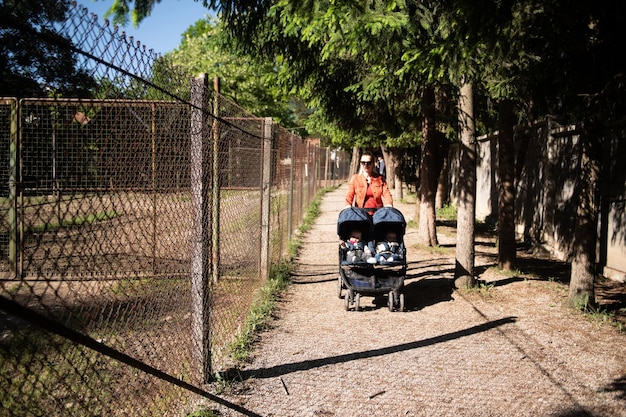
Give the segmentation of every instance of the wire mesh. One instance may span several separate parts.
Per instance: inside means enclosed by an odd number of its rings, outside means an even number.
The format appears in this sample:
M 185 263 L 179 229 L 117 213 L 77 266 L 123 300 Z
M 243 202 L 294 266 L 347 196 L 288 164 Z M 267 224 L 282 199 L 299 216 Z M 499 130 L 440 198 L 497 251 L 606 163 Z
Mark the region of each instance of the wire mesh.
M 86 76 L 85 97 L 57 98 L 51 85 L 51 98 L 1 99 L 0 106 L 0 352 L 1 416 L 60 415 L 177 415 L 190 410 L 199 397 L 208 398 L 245 414 L 254 415 L 210 393 L 209 375 L 234 365 L 229 351 L 265 281 L 264 252 L 272 265 L 281 262 L 313 196 L 322 188 L 346 178 L 348 159 L 343 153 L 334 154 L 333 170 L 322 170 L 330 152 L 250 113 L 203 85 L 199 98 L 193 95 L 198 81 L 109 25 L 102 25 L 82 7 L 71 6 L 65 21 L 51 26 L 73 42 L 64 44 L 75 56 L 82 75 Z M 24 27 L 23 36 L 43 36 Z

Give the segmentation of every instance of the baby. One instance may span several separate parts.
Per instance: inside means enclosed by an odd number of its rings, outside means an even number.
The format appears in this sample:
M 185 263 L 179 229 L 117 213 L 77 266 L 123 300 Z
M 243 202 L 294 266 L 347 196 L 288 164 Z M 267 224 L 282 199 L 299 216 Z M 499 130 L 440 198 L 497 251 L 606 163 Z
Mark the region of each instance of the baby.
M 371 249 L 361 240 L 363 235 L 361 230 L 355 229 L 350 234 L 347 241 L 340 240 L 340 248 L 346 251 L 346 263 L 354 263 L 363 262 L 374 263 L 375 259 L 372 255 Z
M 400 249 L 400 245 L 397 233 L 392 231 L 388 231 L 385 236 L 385 241 L 377 242 L 375 249 L 376 249 L 375 259 L 378 264 L 383 264 L 396 263 L 402 260 L 402 254 Z

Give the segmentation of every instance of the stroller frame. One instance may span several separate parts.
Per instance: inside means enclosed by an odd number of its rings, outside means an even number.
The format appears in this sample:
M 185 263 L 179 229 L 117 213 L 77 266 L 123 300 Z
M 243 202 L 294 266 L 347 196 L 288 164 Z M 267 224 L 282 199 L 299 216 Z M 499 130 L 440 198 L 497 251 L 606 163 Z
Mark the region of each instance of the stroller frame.
M 388 297 L 388 307 L 390 311 L 404 311 L 404 295 L 403 291 L 407 268 L 406 257 L 406 251 L 404 247 L 404 237 L 406 226 L 405 220 L 401 212 L 395 208 L 387 207 L 378 209 L 370 216 L 371 209 L 364 209 L 353 207 L 349 207 L 340 212 L 337 225 L 337 232 L 341 240 L 346 240 L 351 230 L 357 228 L 363 231 L 363 241 L 380 241 L 390 229 L 394 231 L 401 237 L 402 261 L 392 264 L 381 265 L 364 262 L 345 264 L 345 250 L 340 247 L 338 251 L 339 263 L 338 294 L 339 298 L 345 298 L 344 306 L 347 312 L 352 306 L 356 312 L 360 310 L 360 300 L 362 296 L 378 296 L 386 293 Z

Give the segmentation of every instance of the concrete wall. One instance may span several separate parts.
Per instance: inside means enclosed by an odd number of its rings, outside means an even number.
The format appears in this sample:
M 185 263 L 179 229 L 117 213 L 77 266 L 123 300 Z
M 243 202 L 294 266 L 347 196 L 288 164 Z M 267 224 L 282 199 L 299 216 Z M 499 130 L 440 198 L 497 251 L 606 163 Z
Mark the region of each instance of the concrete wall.
M 553 255 L 562 260 L 568 260 L 574 235 L 576 208 L 576 194 L 580 164 L 580 133 L 575 126 L 561 126 L 550 120 L 546 120 L 524 129 L 517 129 L 515 134 L 516 186 L 516 229 L 519 238 L 529 240 L 548 249 Z M 624 211 L 626 199 L 626 126 L 618 126 L 608 130 L 604 141 L 601 189 L 601 204 L 599 218 L 598 262 L 605 276 L 622 281 L 626 281 L 626 215 Z M 497 222 L 497 145 L 498 137 L 497 133 L 493 135 L 477 138 L 477 179 L 476 216 L 479 221 Z M 458 161 L 458 147 L 451 147 L 450 200 L 456 205 Z

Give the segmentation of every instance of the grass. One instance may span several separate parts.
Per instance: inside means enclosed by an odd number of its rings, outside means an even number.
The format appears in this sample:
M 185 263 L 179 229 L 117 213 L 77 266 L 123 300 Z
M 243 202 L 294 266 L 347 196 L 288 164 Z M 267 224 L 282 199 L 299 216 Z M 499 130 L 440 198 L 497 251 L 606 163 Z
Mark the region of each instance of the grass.
M 609 325 L 616 328 L 620 334 L 624 331 L 624 325 L 620 321 L 616 320 L 616 314 L 605 309 L 599 308 L 592 311 L 587 311 L 585 315 L 587 317 L 593 322 L 600 325 Z
M 449 220 L 449 221 L 453 220 L 457 220 L 458 213 L 456 207 L 452 205 L 447 205 L 437 210 L 436 211 L 436 218 L 439 220 Z
M 441 246 L 430 246 L 422 244 L 415 244 L 412 246 L 416 249 L 425 251 L 433 255 L 446 255 L 451 253 L 454 249 L 452 248 Z
M 251 308 L 242 329 L 233 342 L 229 346 L 232 358 L 240 362 L 249 360 L 251 350 L 259 332 L 268 328 L 272 315 L 276 308 L 277 303 L 281 295 L 289 285 L 293 264 L 293 260 L 301 247 L 303 235 L 309 231 L 313 225 L 315 220 L 320 214 L 321 198 L 331 189 L 324 189 L 318 193 L 311 203 L 309 207 L 297 234 L 296 238 L 290 241 L 287 256 L 277 263 L 271 266 L 269 279 L 260 290 L 260 294 L 256 301 Z M 219 380 L 223 378 L 219 375 L 215 377 Z
M 89 224 L 101 221 L 110 220 L 120 215 L 114 211 L 108 211 L 106 212 L 101 212 L 84 216 L 80 216 L 64 220 L 60 223 L 47 223 L 39 224 L 27 229 L 28 232 L 42 232 L 59 230 L 64 227 L 76 227 L 85 224 Z
M 63 402 L 64 410 L 68 415 L 85 416 L 106 413 L 107 404 L 113 399 L 111 390 L 104 388 L 111 386 L 113 370 L 116 366 L 114 362 L 82 346 L 76 346 L 68 340 L 28 327 L 11 331 L 0 347 L 0 361 L 5 364 L 0 371 L 0 379 L 8 383 L 0 393 L 0 401 L 6 409 L 28 411 L 34 415 L 48 415 L 54 410 L 58 410 L 58 403 L 51 393 L 60 398 L 81 398 L 80 402 L 67 400 Z
M 217 413 L 217 414 L 213 411 L 212 410 L 202 409 L 203 410 L 198 410 L 186 415 L 186 417 L 217 417 L 221 414 Z
M 487 283 L 483 281 L 478 281 L 476 286 L 464 289 L 467 294 L 475 294 L 480 296 L 484 298 L 495 298 L 495 292 L 493 291 L 495 287 L 493 283 Z
M 585 298 L 580 298 L 575 300 L 572 306 L 574 310 L 582 314 L 585 318 L 598 325 L 609 325 L 616 328 L 620 334 L 624 329 L 623 323 L 616 319 L 616 314 L 600 307 L 598 307 L 589 302 L 589 297 L 585 295 Z
M 494 266 L 487 269 L 490 271 L 494 271 L 496 272 L 503 277 L 516 278 L 520 277 L 527 278 L 530 276 L 518 269 L 511 270 L 507 269 L 501 269 L 496 266 Z

